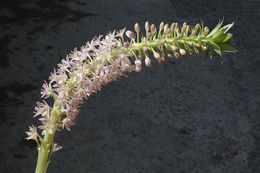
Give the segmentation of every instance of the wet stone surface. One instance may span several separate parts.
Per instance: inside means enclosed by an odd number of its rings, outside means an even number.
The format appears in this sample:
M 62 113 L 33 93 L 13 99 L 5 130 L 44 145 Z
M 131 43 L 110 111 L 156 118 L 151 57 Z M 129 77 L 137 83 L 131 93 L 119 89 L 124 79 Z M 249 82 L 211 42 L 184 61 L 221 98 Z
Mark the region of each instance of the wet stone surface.
M 152 69 L 144 68 L 143 73 L 130 73 L 127 78 L 123 78 L 102 88 L 100 92 L 88 99 L 82 107 L 76 123 L 71 132 L 65 130 L 57 133 L 55 137 L 57 143 L 63 146 L 63 150 L 54 154 L 48 172 L 84 172 L 165 173 L 253 173 L 260 172 L 260 119 L 259 115 L 260 89 L 260 58 L 259 38 L 260 0 L 246 0 L 242 1 L 230 0 L 215 0 L 211 1 L 201 0 L 194 1 L 156 0 L 113 0 L 107 1 L 103 0 L 36 0 L 32 1 L 12 0 L 2 0 L 0 8 L 0 73 L 1 77 L 0 90 L 0 166 L 2 173 L 16 172 L 25 173 L 34 171 L 36 163 L 37 153 L 34 142 L 23 140 L 30 124 L 39 124 L 37 120 L 32 118 L 32 112 L 36 101 L 40 100 L 40 89 L 43 81 L 48 79 L 49 74 L 60 60 L 66 57 L 74 47 L 79 47 L 96 35 L 125 27 L 132 29 L 136 21 L 142 24 L 148 20 L 157 25 L 162 21 L 169 22 L 185 22 L 194 25 L 202 19 L 205 24 L 211 28 L 217 23 L 219 18 L 225 17 L 225 24 L 235 21 L 235 25 L 231 31 L 234 35 L 232 41 L 239 51 L 234 54 L 223 54 L 224 64 L 216 60 L 204 60 L 202 56 L 188 57 L 177 62 L 159 65 L 153 60 L 154 64 Z

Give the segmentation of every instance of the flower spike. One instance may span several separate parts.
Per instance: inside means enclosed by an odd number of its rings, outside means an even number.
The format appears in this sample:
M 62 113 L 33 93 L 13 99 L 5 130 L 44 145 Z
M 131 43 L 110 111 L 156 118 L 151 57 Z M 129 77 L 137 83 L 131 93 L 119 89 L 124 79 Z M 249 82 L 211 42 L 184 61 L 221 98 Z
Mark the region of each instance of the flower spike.
M 148 69 L 152 67 L 152 61 L 148 54 L 153 53 L 155 59 L 161 64 L 168 59 L 171 62 L 176 61 L 173 57 L 178 60 L 184 56 L 204 53 L 211 58 L 213 53 L 221 59 L 221 52 L 237 52 L 236 48 L 231 45 L 230 41 L 232 34 L 228 32 L 234 23 L 229 24 L 222 27 L 223 21 L 222 19 L 210 33 L 209 27 L 203 27 L 203 24 L 197 24 L 193 28 L 185 22 L 179 27 L 178 23 L 169 24 L 161 22 L 158 28 L 153 24 L 150 25 L 148 21 L 144 24 L 145 30 L 145 34 L 141 37 L 140 30 L 140 26 L 137 22 L 134 26 L 135 33 L 124 28 L 119 31 L 110 32 L 105 36 L 94 37 L 92 41 L 88 42 L 78 50 L 76 49 L 58 64 L 58 68 L 51 73 L 49 78 L 49 82 L 44 82 L 41 92 L 43 100 L 53 98 L 54 102 L 52 108 L 45 100 L 38 102 L 35 108 L 35 117 L 41 115 L 39 120 L 43 123 L 38 127 L 41 131 L 42 137 L 37 133 L 37 127 L 33 126 L 29 127 L 27 140 L 31 139 L 37 141 L 39 155 L 36 169 L 36 173 L 40 173 L 45 172 L 50 161 L 52 153 L 61 149 L 54 141 L 54 136 L 57 131 L 66 128 L 69 132 L 75 123 L 74 121 L 79 113 L 79 109 L 83 102 L 87 99 L 94 93 L 101 90 L 102 86 L 114 81 L 132 71 L 141 72 L 143 60 Z

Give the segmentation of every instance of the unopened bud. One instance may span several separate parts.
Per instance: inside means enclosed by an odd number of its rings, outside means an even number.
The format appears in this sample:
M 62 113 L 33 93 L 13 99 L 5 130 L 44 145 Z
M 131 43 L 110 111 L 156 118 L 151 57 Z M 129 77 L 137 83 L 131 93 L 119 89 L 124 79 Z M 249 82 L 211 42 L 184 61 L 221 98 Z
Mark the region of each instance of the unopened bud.
M 154 33 L 158 32 L 157 31 L 157 28 L 155 28 L 155 32 Z
M 141 66 L 142 65 L 142 61 L 140 59 L 136 59 L 134 63 L 135 63 L 136 66 Z
M 155 52 L 154 52 L 153 56 L 154 54 L 154 56 L 157 60 L 161 59 L 161 57 L 159 53 Z
M 172 23 L 170 28 L 172 32 L 175 28 L 175 23 Z
M 162 30 L 164 29 L 164 22 L 161 22 L 159 26 L 159 29 Z
M 169 27 L 169 24 L 165 24 L 164 29 L 164 33 L 166 33 Z
M 193 42 L 188 42 L 189 47 L 190 46 L 193 46 Z
M 143 51 L 146 52 L 148 51 L 148 48 L 147 47 L 143 47 Z
M 173 60 L 173 56 L 171 54 L 167 54 L 167 56 L 170 62 L 171 62 L 175 61 Z
M 142 66 L 135 66 L 135 71 L 137 72 L 141 72 L 142 70 Z
M 179 28 L 178 23 L 175 23 L 175 30 L 179 30 Z
M 178 47 L 176 46 L 171 46 L 172 49 L 175 53 L 178 49 Z
M 176 52 L 175 51 L 174 56 L 178 61 L 180 58 L 180 54 Z
M 171 29 L 169 27 L 166 32 L 167 36 L 171 31 Z
M 196 24 L 195 29 L 196 32 L 200 27 L 200 25 L 198 24 Z
M 192 57 L 194 55 L 194 51 L 191 49 L 189 49 L 189 53 Z
M 198 56 L 199 52 L 200 54 L 199 49 L 195 49 L 195 52 Z
M 143 58 L 143 57 L 140 53 L 138 56 L 138 59 L 142 60 Z
M 186 30 L 186 26 L 187 26 L 186 22 L 184 22 L 182 27 L 181 32 L 184 32 Z
M 186 29 L 187 33 L 190 29 L 190 25 L 187 25 Z
M 161 60 L 162 58 L 162 62 L 165 62 L 167 57 L 166 56 L 163 52 L 162 56 Z
M 139 33 L 140 31 L 140 27 L 139 23 L 136 23 L 134 26 L 136 32 Z
M 150 39 L 152 35 L 149 31 L 146 36 L 147 39 Z
M 196 46 L 196 48 L 200 48 L 200 44 L 198 43 L 194 46 Z
M 128 48 L 130 44 L 128 43 L 130 42 L 124 42 L 124 47 L 127 48 Z
M 204 46 L 201 48 L 205 51 L 209 48 L 206 46 Z
M 185 57 L 186 55 L 186 51 L 184 49 L 180 49 L 179 51 L 181 55 Z
M 150 25 L 148 21 L 146 21 L 145 25 L 145 29 L 147 33 L 149 30 Z
M 204 27 L 204 33 L 206 36 L 209 32 L 209 28 L 208 27 Z
M 192 35 L 196 35 L 196 32 L 198 31 L 194 30 L 192 31 Z
M 126 33 L 125 33 L 128 38 L 132 39 L 134 37 L 134 33 L 131 31 L 127 30 Z
M 162 44 L 163 44 L 167 41 L 164 39 L 163 39 L 159 42 Z
M 151 32 L 154 33 L 155 33 L 156 29 L 155 25 L 153 23 L 150 27 Z
M 181 38 L 182 36 L 182 34 L 178 34 L 177 37 L 177 38 Z
M 145 60 L 145 65 L 150 68 L 152 67 L 152 62 L 150 58 L 148 57 L 146 57 Z

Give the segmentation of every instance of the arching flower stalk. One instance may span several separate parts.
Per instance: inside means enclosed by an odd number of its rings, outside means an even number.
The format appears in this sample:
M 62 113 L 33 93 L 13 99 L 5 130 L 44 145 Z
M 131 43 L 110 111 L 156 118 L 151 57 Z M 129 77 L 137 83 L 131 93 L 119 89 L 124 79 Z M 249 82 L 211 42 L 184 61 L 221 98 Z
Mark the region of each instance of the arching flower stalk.
M 209 28 L 199 24 L 193 27 L 185 23 L 181 26 L 176 23 L 169 24 L 161 23 L 158 29 L 153 24 L 145 23 L 145 36 L 140 37 L 140 26 L 137 22 L 134 26 L 135 33 L 129 30 L 123 29 L 111 32 L 104 36 L 95 37 L 92 41 L 88 42 L 78 50 L 76 49 L 58 64 L 58 68 L 51 73 L 49 78 L 49 82 L 44 82 L 41 92 L 42 98 L 46 99 L 52 97 L 55 103 L 51 106 L 44 100 L 35 106 L 35 116 L 40 116 L 39 120 L 43 124 L 37 127 L 41 130 L 41 136 L 37 132 L 37 128 L 32 125 L 27 133 L 28 137 L 25 139 L 32 139 L 36 141 L 38 150 L 38 159 L 35 173 L 42 173 L 46 172 L 52 153 L 61 149 L 54 141 L 54 136 L 56 131 L 65 128 L 70 131 L 70 127 L 75 124 L 74 121 L 78 114 L 80 105 L 90 96 L 100 90 L 102 86 L 110 82 L 114 81 L 121 76 L 125 76 L 127 72 L 133 72 L 131 71 L 142 72 L 142 62 L 150 69 L 152 66 L 152 62 L 149 56 L 149 52 L 153 54 L 156 60 L 161 64 L 167 60 L 174 61 L 174 58 L 178 60 L 183 56 L 205 53 L 206 57 L 212 58 L 212 53 L 221 59 L 221 51 L 230 52 L 235 52 L 236 50 L 230 43 L 231 34 L 226 32 L 233 26 L 233 23 L 222 27 L 223 19 L 217 25 L 210 33 Z

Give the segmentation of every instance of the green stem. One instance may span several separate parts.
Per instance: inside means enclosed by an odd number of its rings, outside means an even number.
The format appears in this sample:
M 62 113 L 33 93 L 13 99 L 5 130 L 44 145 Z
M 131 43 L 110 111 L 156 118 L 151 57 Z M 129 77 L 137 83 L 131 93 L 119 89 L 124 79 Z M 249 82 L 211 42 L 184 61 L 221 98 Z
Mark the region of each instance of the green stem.
M 40 148 L 38 148 L 38 157 L 37 164 L 36 168 L 35 173 L 46 173 L 46 171 L 50 161 L 48 161 L 49 152 L 44 149 L 44 146 L 43 148 L 41 144 Z
M 161 39 L 155 39 L 157 40 L 146 41 L 148 42 L 135 43 L 130 45 L 129 48 L 125 48 L 125 52 L 128 53 L 126 52 L 136 51 L 142 49 L 144 47 L 156 47 L 160 46 L 161 42 L 160 44 Z M 174 38 L 165 38 L 166 41 L 165 44 L 169 44 L 171 45 L 177 43 L 186 43 L 190 41 L 191 42 L 202 43 L 206 43 L 210 41 L 208 39 L 192 38 L 180 38 L 182 39 Z
M 56 126 L 52 129 L 53 131 L 53 133 L 51 134 L 48 132 L 46 132 L 42 141 L 40 147 L 38 147 L 38 158 L 36 167 L 35 172 L 36 173 L 46 173 L 48 166 L 50 162 L 50 158 L 52 153 L 51 149 L 53 142 L 54 136 L 57 129 L 56 123 L 60 116 L 60 114 L 56 109 L 55 105 L 51 112 L 50 123 L 55 125 Z

